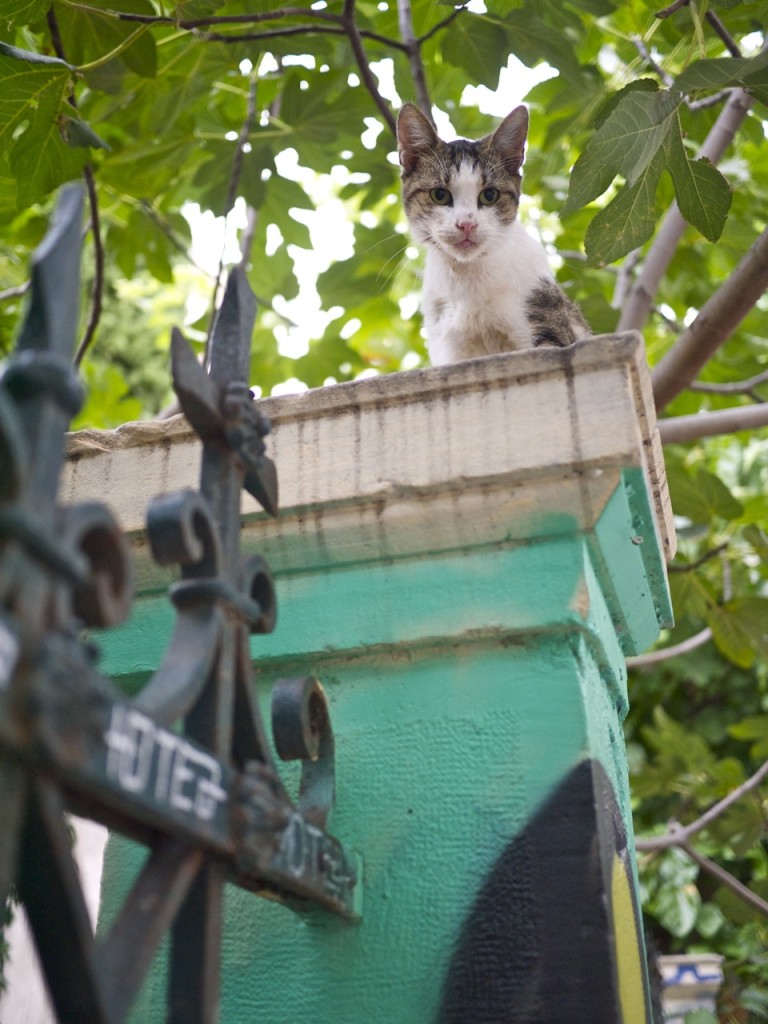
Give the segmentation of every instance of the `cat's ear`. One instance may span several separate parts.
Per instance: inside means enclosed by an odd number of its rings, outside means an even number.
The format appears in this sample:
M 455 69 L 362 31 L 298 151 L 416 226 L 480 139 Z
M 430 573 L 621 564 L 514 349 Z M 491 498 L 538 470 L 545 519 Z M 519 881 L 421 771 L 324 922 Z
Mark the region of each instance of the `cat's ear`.
M 405 103 L 400 110 L 397 121 L 397 135 L 399 158 L 404 173 L 410 174 L 415 168 L 421 155 L 434 151 L 439 140 L 434 128 L 427 118 L 418 107 L 410 103 Z
M 512 174 L 517 174 L 523 162 L 525 144 L 529 121 L 527 109 L 523 106 L 518 106 L 504 119 L 495 131 L 489 138 L 489 143 L 502 158 L 506 170 Z

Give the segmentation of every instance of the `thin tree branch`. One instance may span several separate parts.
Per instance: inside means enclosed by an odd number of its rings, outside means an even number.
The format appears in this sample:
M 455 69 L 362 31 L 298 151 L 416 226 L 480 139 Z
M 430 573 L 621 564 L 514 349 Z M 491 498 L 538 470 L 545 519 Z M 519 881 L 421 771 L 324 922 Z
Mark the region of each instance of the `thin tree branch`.
M 82 339 L 74 356 L 74 366 L 79 367 L 85 354 L 93 341 L 101 318 L 103 303 L 105 258 L 101 231 L 98 198 L 93 172 L 90 164 L 86 164 L 83 170 L 89 204 L 94 253 L 94 276 L 91 294 L 91 309 L 89 319 Z
M 701 308 L 697 317 L 655 367 L 652 374 L 653 388 L 657 409 L 661 410 L 682 390 L 688 386 L 713 354 L 730 336 L 737 326 L 752 308 L 768 287 L 768 229 L 767 227 L 750 248 L 731 275 Z
M 709 642 L 712 637 L 712 630 L 707 627 L 698 633 L 676 644 L 641 655 L 626 658 L 627 669 L 640 669 L 656 665 L 690 652 Z
M 688 653 L 699 648 L 712 639 L 712 630 L 708 626 L 697 633 L 676 644 L 641 655 L 626 658 L 626 664 L 628 669 L 640 669 L 655 665 Z M 723 602 L 729 601 L 732 595 L 730 572 L 730 566 L 725 555 L 729 545 L 727 541 L 707 551 L 693 562 L 668 565 L 668 573 L 686 573 L 694 571 L 714 558 L 720 558 L 723 569 Z
M 193 258 L 189 249 L 166 220 L 154 208 L 148 200 L 142 199 L 139 204 L 144 213 L 159 229 L 169 240 L 175 249 L 184 256 L 196 270 L 205 276 L 212 279 L 214 275 L 202 266 Z
M 707 551 L 697 559 L 692 562 L 676 564 L 672 564 L 668 566 L 668 572 L 685 573 L 695 570 L 710 561 L 723 555 L 727 550 L 730 542 L 726 541 Z M 724 600 L 729 600 L 730 595 L 727 595 Z
M 768 402 L 759 405 L 745 406 L 685 416 L 674 417 L 658 420 L 658 427 L 662 444 L 685 443 L 705 437 L 729 434 L 744 430 L 753 430 L 768 426 Z
M 225 207 L 227 217 L 234 206 L 243 165 L 244 151 L 257 114 L 256 99 L 258 80 L 258 75 L 255 70 L 251 76 L 248 92 L 246 114 L 239 132 L 228 185 Z M 226 242 L 226 237 L 222 244 L 218 268 L 215 278 L 211 303 L 211 310 L 204 354 L 204 365 L 207 365 L 215 317 L 216 304 L 224 267 L 224 257 Z
M 246 23 L 251 24 L 269 20 L 278 20 L 285 17 L 316 17 L 328 20 L 336 17 L 325 11 L 299 7 L 288 7 L 265 13 L 245 13 L 240 15 L 212 16 L 195 19 L 180 19 L 169 16 L 129 12 L 103 7 L 95 7 L 85 3 L 71 2 L 69 6 L 81 10 L 122 21 L 153 25 L 158 24 L 168 25 L 183 29 L 191 29 L 212 25 Z
M 363 37 L 409 54 L 407 43 L 366 30 L 361 30 L 356 24 L 353 0 L 346 0 L 342 15 L 326 11 L 303 7 L 284 7 L 270 12 L 215 16 L 193 19 L 176 19 L 168 16 L 140 14 L 93 7 L 86 4 L 73 4 L 73 6 L 125 21 L 137 22 L 145 25 L 158 24 L 172 25 L 180 29 L 192 31 L 201 39 L 226 43 L 251 42 L 311 33 L 345 35 L 349 38 L 362 79 L 392 132 L 395 133 L 395 121 L 389 106 L 380 94 L 362 43 Z M 198 31 L 206 27 L 242 24 L 258 24 L 278 21 L 285 18 L 308 18 L 312 23 L 253 33 L 227 33 Z M 420 40 L 414 41 L 418 46 L 434 32 L 445 26 L 457 16 L 458 10 L 454 12 Z
M 680 846 L 689 841 L 691 837 L 704 829 L 745 795 L 759 786 L 768 774 L 768 761 L 765 761 L 750 778 L 730 792 L 698 818 L 685 827 L 674 821 L 670 822 L 666 833 L 644 839 L 638 838 L 635 845 L 639 851 L 646 852 L 663 850 L 675 846 Z
M 640 36 L 635 36 L 631 39 L 641 57 L 658 77 L 665 87 L 669 88 L 673 83 L 674 79 L 672 75 L 667 72 L 656 62 L 651 53 L 644 40 Z
M 613 309 L 621 309 L 624 304 L 631 289 L 634 270 L 640 258 L 640 250 L 636 249 L 629 253 L 623 261 L 618 269 L 611 304 Z
M 194 36 L 202 42 L 218 42 L 229 44 L 244 42 L 257 42 L 300 35 L 319 34 L 342 36 L 346 34 L 343 28 L 321 25 L 310 25 L 293 26 L 280 29 L 273 29 L 256 32 L 233 33 L 211 32 L 196 30 L 192 30 Z
M 0 291 L 0 301 L 4 301 L 13 298 L 20 297 L 26 294 L 31 286 L 31 281 L 27 281 L 22 284 Z
M 393 136 L 396 136 L 396 125 L 394 116 L 389 105 L 378 90 L 378 84 L 370 67 L 360 33 L 355 20 L 355 0 L 345 0 L 344 5 L 342 20 L 354 54 L 362 80 L 380 111 Z
M 729 889 L 753 909 L 768 917 L 768 903 L 719 865 L 699 852 L 690 843 L 682 843 L 681 847 L 701 868 L 714 877 L 725 887 Z
M 661 81 L 665 88 L 670 88 L 674 86 L 674 76 L 667 72 L 657 63 L 645 42 L 641 37 L 635 36 L 632 40 L 639 54 Z M 683 98 L 688 110 L 695 111 L 718 105 L 726 100 L 733 90 L 730 88 L 721 90 L 713 95 L 696 100 L 692 100 L 688 97 Z M 731 38 L 731 43 L 735 44 Z
M 733 91 L 733 88 L 725 88 L 709 96 L 701 98 L 697 100 L 691 100 L 686 97 L 684 101 L 688 109 L 693 112 L 717 106 L 728 100 Z
M 421 55 L 421 45 L 414 34 L 411 4 L 410 0 L 397 0 L 398 16 L 399 27 L 402 40 L 406 47 L 418 105 L 427 117 L 432 121 L 431 105 L 424 67 Z
M 710 24 L 729 52 L 734 57 L 742 57 L 741 50 L 717 14 L 710 10 L 705 13 L 705 20 Z
M 669 329 L 677 335 L 681 334 L 685 328 L 685 325 L 674 317 L 670 315 L 663 309 L 657 306 L 652 306 L 652 312 L 662 320 L 663 320 Z
M 641 329 L 651 310 L 658 287 L 676 251 L 681 238 L 688 225 L 680 213 L 677 203 L 672 203 L 648 252 L 641 272 L 621 313 L 617 330 Z M 698 158 L 718 164 L 753 104 L 753 99 L 744 89 L 734 89 L 698 152 Z
M 122 21 L 151 25 L 159 24 L 172 26 L 178 29 L 191 30 L 214 26 L 253 24 L 276 21 L 286 18 L 304 18 L 328 22 L 343 27 L 343 17 L 326 10 L 300 7 L 287 7 L 268 12 L 210 16 L 193 19 L 179 19 L 168 16 L 119 11 L 112 9 L 98 8 L 82 3 L 71 3 L 70 6 Z M 372 37 L 400 49 L 406 49 L 399 41 L 370 32 Z
M 465 5 L 459 5 L 452 11 L 450 15 L 434 26 L 417 40 L 420 46 L 449 25 L 458 17 L 465 8 Z
M 265 40 L 295 36 L 305 34 L 322 34 L 338 36 L 343 36 L 347 34 L 343 27 L 334 27 L 309 24 L 257 32 L 235 33 L 205 32 L 198 30 L 191 30 L 195 38 L 205 42 L 221 42 L 227 44 L 242 42 L 260 42 Z M 387 47 L 405 52 L 405 47 L 400 41 L 391 39 L 369 30 L 359 30 L 360 37 L 372 41 L 378 42 Z
M 768 370 L 763 372 L 741 381 L 722 383 L 714 383 L 699 381 L 694 381 L 688 386 L 689 390 L 705 393 L 724 394 L 747 394 L 757 402 L 764 401 L 755 392 L 756 388 L 764 383 L 768 382 Z
M 94 252 L 94 276 L 91 294 L 91 308 L 85 331 L 74 356 L 73 362 L 75 367 L 79 366 L 96 333 L 101 317 L 103 301 L 104 277 L 104 253 L 101 234 L 98 197 L 91 165 L 86 163 L 82 172 L 85 183 L 89 206 Z M 54 8 L 50 7 L 46 17 L 54 51 L 59 58 L 66 62 L 66 56 Z M 73 90 L 68 97 L 68 104 L 77 112 L 77 100 Z
M 666 7 L 656 12 L 655 17 L 659 19 L 665 19 L 669 17 L 678 10 L 685 6 L 688 6 L 690 0 L 673 0 L 675 1 Z
M 150 26 L 155 25 L 168 25 L 182 30 L 194 32 L 198 37 L 207 41 L 235 42 L 250 41 L 307 33 L 327 33 L 341 35 L 346 33 L 341 16 L 328 11 L 297 7 L 287 7 L 268 12 L 212 16 L 193 19 L 178 19 L 163 15 L 152 15 L 98 8 L 82 3 L 71 3 L 72 7 L 127 22 Z M 287 29 L 245 34 L 205 33 L 197 31 L 206 27 L 248 24 L 252 25 L 299 17 L 304 17 L 316 21 L 323 21 L 336 25 L 336 28 L 326 28 L 316 25 L 293 26 Z M 361 36 L 377 41 L 389 47 L 407 52 L 404 43 L 369 30 L 360 30 Z

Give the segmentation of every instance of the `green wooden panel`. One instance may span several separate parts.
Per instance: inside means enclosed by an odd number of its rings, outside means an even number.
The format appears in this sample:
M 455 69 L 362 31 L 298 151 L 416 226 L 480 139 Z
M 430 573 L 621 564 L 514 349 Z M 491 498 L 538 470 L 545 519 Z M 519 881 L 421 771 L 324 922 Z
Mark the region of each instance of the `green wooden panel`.
M 221 1021 L 225 1024 L 286 1024 L 305 1018 L 321 1024 L 460 1024 L 466 1024 L 466 983 L 457 996 L 450 979 L 474 978 L 478 1022 L 607 1021 L 647 1024 L 622 723 L 627 707 L 623 650 L 646 644 L 657 634 L 666 596 L 653 572 L 653 532 L 628 482 L 616 491 L 592 536 L 560 532 L 535 542 L 288 576 L 278 579 L 279 625 L 271 636 L 253 638 L 257 691 L 266 715 L 271 682 L 281 675 L 316 671 L 326 690 L 337 740 L 337 805 L 329 827 L 364 861 L 362 922 L 350 926 L 317 913 L 305 917 L 233 889 L 227 899 Z M 121 678 L 136 680 L 156 665 L 173 621 L 164 602 L 153 596 L 138 604 L 130 630 L 108 637 L 105 666 Z M 104 916 L 107 920 L 139 859 L 137 849 L 122 841 L 110 845 L 104 887 Z M 161 964 L 148 982 L 131 1020 L 148 1024 L 164 1020 L 164 986 Z

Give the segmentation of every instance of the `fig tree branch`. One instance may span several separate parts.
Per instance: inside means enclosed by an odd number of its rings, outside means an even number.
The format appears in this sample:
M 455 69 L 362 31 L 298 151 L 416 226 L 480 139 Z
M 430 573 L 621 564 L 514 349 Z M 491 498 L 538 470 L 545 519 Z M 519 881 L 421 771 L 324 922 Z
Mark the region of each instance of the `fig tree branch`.
M 342 23 L 347 33 L 358 67 L 362 80 L 380 111 L 393 136 L 396 136 L 396 130 L 395 119 L 389 104 L 378 91 L 378 84 L 369 64 L 368 59 L 355 18 L 355 0 L 345 0 L 342 18 Z
M 94 275 L 91 296 L 90 312 L 84 334 L 77 348 L 73 361 L 75 366 L 79 366 L 95 335 L 101 317 L 103 301 L 105 256 L 102 241 L 97 190 L 91 165 L 86 163 L 83 172 L 89 208 L 94 251 Z M 61 60 L 67 61 L 54 9 L 52 6 L 46 16 L 47 23 L 54 51 Z M 68 98 L 68 104 L 77 111 L 77 101 L 73 90 Z
M 688 385 L 689 390 L 698 392 L 728 395 L 733 394 L 744 394 L 749 396 L 758 403 L 763 401 L 755 389 L 768 381 L 768 370 L 751 377 L 741 381 L 718 383 L 695 381 Z
M 267 12 L 209 16 L 191 19 L 180 19 L 165 15 L 158 15 L 107 9 L 73 1 L 69 6 L 121 21 L 150 25 L 168 25 L 182 30 L 193 31 L 209 27 L 235 25 L 253 25 L 293 18 L 307 18 L 311 23 L 272 32 L 254 33 L 246 35 L 210 34 L 199 33 L 202 38 L 225 42 L 248 41 L 269 37 L 326 31 L 338 35 L 344 34 L 343 16 L 328 11 L 302 7 L 286 7 Z M 405 45 L 399 41 L 368 30 L 360 30 L 361 36 L 380 42 L 384 45 L 405 51 Z M 323 29 L 317 22 L 324 22 L 337 27 Z
M 5 301 L 12 298 L 21 297 L 27 293 L 31 286 L 31 282 L 29 280 L 19 285 L 11 287 L 0 292 L 0 301 Z
M 705 871 L 714 877 L 724 886 L 730 890 L 753 909 L 768 917 L 768 903 L 719 865 L 699 852 L 690 843 L 681 843 L 681 848 Z
M 696 318 L 655 367 L 652 373 L 653 388 L 657 409 L 661 410 L 680 392 L 692 382 L 717 349 L 725 342 L 768 287 L 768 228 L 766 228 L 750 248 L 731 275 L 701 308 Z
M 100 321 L 103 305 L 104 275 L 105 257 L 101 233 L 98 197 L 92 168 L 90 164 L 86 164 L 83 171 L 89 205 L 94 253 L 94 277 L 91 295 L 91 310 L 85 331 L 74 357 L 74 365 L 78 368 L 94 337 Z
M 659 434 L 663 444 L 685 443 L 705 437 L 734 433 L 743 430 L 753 430 L 768 426 L 768 402 L 759 405 L 741 406 L 691 415 L 667 418 L 658 421 Z
M 398 20 L 402 41 L 405 45 L 415 89 L 418 106 L 431 121 L 431 104 L 424 66 L 421 55 L 421 45 L 414 33 L 411 4 L 411 0 L 397 0 Z
M 712 637 L 712 632 L 710 628 L 706 627 L 698 633 L 676 644 L 641 655 L 626 658 L 627 669 L 640 669 L 656 665 L 690 652 L 710 641 Z
M 667 831 L 661 835 L 647 838 L 637 838 L 636 845 L 637 851 L 648 852 L 659 851 L 688 843 L 690 838 L 707 827 L 740 799 L 758 787 L 768 775 L 768 761 L 765 761 L 755 773 L 710 808 L 696 820 L 685 826 L 673 820 L 669 823 Z

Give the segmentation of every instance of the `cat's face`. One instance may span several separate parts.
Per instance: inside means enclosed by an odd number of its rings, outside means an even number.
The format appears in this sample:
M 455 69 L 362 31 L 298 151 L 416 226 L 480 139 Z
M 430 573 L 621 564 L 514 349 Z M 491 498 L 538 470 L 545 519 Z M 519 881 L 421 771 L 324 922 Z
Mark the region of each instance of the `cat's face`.
M 397 128 L 404 206 L 415 240 L 437 249 L 454 261 L 467 264 L 495 250 L 505 230 L 515 219 L 519 202 L 521 178 L 520 174 L 528 121 L 527 109 L 519 106 L 506 118 L 494 133 L 476 142 L 463 140 L 447 143 L 440 140 L 431 124 L 418 108 L 406 103 L 399 113 Z

